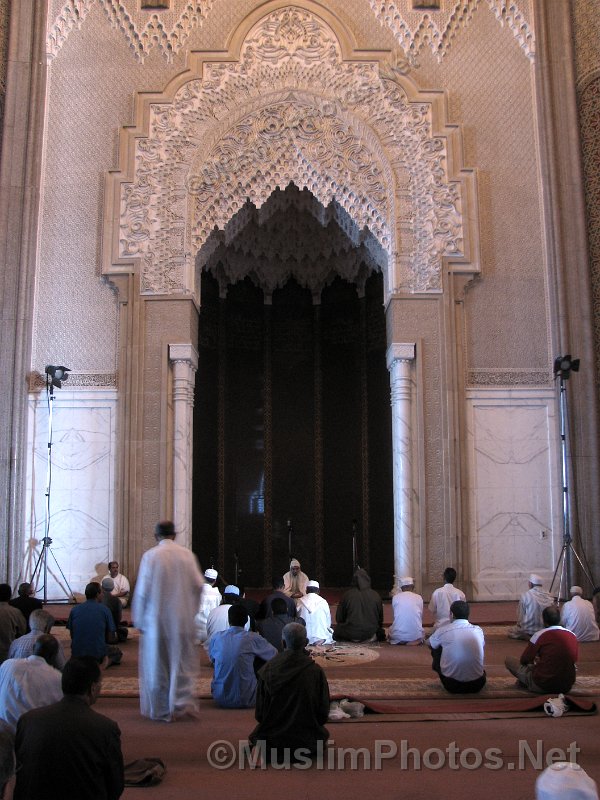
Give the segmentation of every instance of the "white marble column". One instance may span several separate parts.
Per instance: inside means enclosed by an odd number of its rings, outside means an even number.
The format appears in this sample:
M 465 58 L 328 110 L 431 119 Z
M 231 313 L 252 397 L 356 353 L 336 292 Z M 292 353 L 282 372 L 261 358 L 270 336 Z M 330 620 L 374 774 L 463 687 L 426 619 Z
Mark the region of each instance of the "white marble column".
M 170 344 L 169 349 L 169 357 L 173 370 L 173 428 L 174 432 L 173 447 L 173 519 L 177 532 L 177 542 L 191 549 L 192 541 L 192 481 L 193 459 L 193 417 L 195 374 L 198 364 L 198 353 L 191 344 Z
M 393 462 L 394 530 L 394 582 L 397 589 L 399 577 L 410 575 L 414 577 L 413 548 L 413 508 L 412 441 L 412 411 L 411 407 L 413 384 L 413 366 L 415 358 L 415 343 L 394 343 L 389 346 L 386 356 L 387 366 L 390 373 L 392 418 Z

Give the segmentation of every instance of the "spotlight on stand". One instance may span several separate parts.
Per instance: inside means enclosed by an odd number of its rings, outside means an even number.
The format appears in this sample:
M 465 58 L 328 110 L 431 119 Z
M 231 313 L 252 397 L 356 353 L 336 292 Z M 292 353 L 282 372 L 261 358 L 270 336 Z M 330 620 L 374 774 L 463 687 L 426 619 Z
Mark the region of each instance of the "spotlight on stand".
M 556 377 L 560 376 L 564 380 L 569 379 L 571 371 L 575 372 L 579 372 L 580 359 L 573 359 L 569 353 L 568 355 L 557 357 L 554 362 L 554 376 Z
M 50 536 L 50 524 L 51 520 L 50 507 L 52 475 L 53 410 L 54 404 L 54 388 L 61 388 L 63 381 L 67 380 L 70 369 L 64 366 L 47 365 L 45 368 L 48 409 L 48 438 L 47 473 L 45 497 L 45 516 L 44 537 L 42 541 L 42 549 L 35 564 L 30 583 L 35 584 L 38 573 L 43 574 L 43 603 L 54 602 L 48 600 L 48 553 L 51 554 L 63 580 L 69 591 L 69 600 L 76 601 L 71 588 L 51 548 L 52 540 Z
M 70 369 L 64 366 L 46 365 L 45 370 L 47 384 L 60 389 L 62 386 L 62 382 L 68 379 L 69 375 Z

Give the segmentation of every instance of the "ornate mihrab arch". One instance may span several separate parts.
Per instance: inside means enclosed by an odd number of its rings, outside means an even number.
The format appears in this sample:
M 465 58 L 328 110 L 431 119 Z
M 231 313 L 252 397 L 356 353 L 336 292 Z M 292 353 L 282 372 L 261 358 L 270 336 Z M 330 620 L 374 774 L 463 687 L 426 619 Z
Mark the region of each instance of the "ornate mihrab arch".
M 249 199 L 259 209 L 276 188 L 284 189 L 290 182 L 310 190 L 324 207 L 335 199 L 360 229 L 367 228 L 387 254 L 386 297 L 397 291 L 438 292 L 442 290 L 442 263 L 452 264 L 461 272 L 478 272 L 475 182 L 473 172 L 462 167 L 458 129 L 447 124 L 444 94 L 419 92 L 392 53 L 355 51 L 350 35 L 330 13 L 315 3 L 290 6 L 276 1 L 254 12 L 234 35 L 228 54 L 192 54 L 188 71 L 177 78 L 163 94 L 140 97 L 137 126 L 122 136 L 121 159 L 124 168 L 108 177 L 104 273 L 139 272 L 142 294 L 198 294 L 195 258 L 215 228 L 222 230 Z

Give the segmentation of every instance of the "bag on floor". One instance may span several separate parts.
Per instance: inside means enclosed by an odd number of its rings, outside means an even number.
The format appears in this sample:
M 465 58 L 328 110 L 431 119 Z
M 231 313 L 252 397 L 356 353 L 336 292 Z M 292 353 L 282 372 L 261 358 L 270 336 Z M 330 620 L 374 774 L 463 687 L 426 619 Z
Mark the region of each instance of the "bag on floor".
M 125 786 L 147 787 L 156 785 L 161 782 L 166 772 L 166 767 L 162 759 L 149 757 L 151 758 L 142 758 L 125 764 L 124 769 L 124 778 Z

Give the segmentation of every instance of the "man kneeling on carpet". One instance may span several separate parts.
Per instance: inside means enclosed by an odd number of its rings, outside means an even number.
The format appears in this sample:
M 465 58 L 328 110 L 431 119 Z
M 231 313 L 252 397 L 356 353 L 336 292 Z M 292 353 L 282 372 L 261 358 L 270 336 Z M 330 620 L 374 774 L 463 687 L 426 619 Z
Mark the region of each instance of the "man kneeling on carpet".
M 481 628 L 469 622 L 469 604 L 463 600 L 457 600 L 450 605 L 451 623 L 436 629 L 427 642 L 432 651 L 432 669 L 437 672 L 444 687 L 448 692 L 460 694 L 480 692 L 486 682 L 486 674 L 484 668 L 484 635 Z
M 578 656 L 578 643 L 575 634 L 560 625 L 560 612 L 557 606 L 553 605 L 543 609 L 542 615 L 544 628 L 535 633 L 519 659 L 513 656 L 506 656 L 505 666 L 517 679 L 522 686 L 532 692 L 540 694 L 555 693 L 567 693 L 576 681 L 576 663 Z
M 305 627 L 297 623 L 289 623 L 282 630 L 284 650 L 259 670 L 255 715 L 258 725 L 249 737 L 250 743 L 264 749 L 261 753 L 267 763 L 275 760 L 280 765 L 306 760 L 318 753 L 330 736 L 324 725 L 328 718 L 330 702 L 328 683 L 322 668 L 314 662 L 305 649 L 308 643 Z

